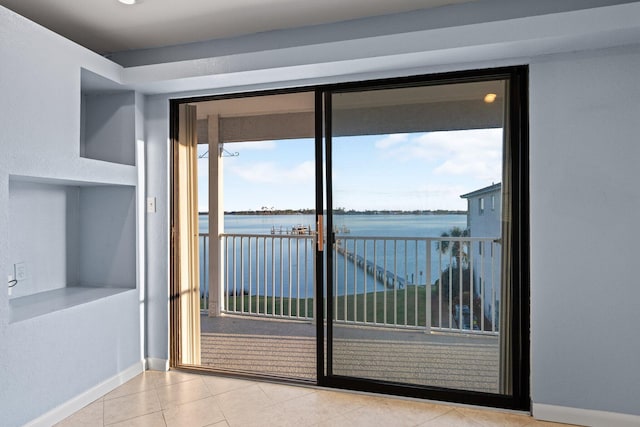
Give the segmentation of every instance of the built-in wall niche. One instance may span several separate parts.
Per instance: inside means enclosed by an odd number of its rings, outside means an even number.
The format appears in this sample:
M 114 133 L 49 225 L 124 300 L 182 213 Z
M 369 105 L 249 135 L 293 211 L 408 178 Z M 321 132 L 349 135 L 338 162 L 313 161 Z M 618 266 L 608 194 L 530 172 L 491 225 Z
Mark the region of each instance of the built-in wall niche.
M 120 85 L 106 78 L 81 68 L 81 97 L 80 152 L 81 157 L 135 166 L 135 92 L 123 89 Z
M 20 266 L 22 276 L 15 286 L 11 288 L 10 303 L 10 321 L 17 321 L 136 288 L 136 222 L 135 187 L 123 185 L 104 185 L 83 182 L 11 176 L 9 182 L 9 259 L 8 274 L 14 274 L 16 263 Z

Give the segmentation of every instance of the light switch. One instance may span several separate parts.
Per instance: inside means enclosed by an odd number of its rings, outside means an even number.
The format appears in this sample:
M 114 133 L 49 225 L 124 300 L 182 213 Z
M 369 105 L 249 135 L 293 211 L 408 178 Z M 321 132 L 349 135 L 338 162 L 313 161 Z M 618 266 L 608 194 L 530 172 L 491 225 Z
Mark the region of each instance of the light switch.
M 156 198 L 154 197 L 147 197 L 147 212 L 150 213 L 155 213 L 156 211 Z

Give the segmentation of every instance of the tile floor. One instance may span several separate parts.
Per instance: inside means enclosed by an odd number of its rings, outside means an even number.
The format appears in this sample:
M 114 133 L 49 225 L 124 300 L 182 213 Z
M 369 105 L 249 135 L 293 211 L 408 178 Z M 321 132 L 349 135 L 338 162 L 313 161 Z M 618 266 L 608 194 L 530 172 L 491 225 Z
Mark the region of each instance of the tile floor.
M 278 384 L 174 371 L 165 372 L 147 371 L 126 383 L 59 423 L 59 427 L 80 426 L 133 426 L 172 427 L 209 426 L 213 427 L 256 426 L 420 426 L 428 427 L 449 426 L 487 427 L 492 426 L 507 426 L 530 427 L 541 426 L 558 427 L 562 424 L 539 422 L 526 415 L 432 403 L 382 396 L 376 396 L 308 387 Z

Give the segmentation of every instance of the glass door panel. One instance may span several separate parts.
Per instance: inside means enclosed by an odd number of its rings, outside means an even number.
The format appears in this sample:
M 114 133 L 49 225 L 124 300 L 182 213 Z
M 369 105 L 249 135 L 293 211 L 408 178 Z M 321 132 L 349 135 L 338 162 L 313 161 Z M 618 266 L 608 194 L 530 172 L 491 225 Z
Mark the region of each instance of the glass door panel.
M 503 394 L 509 394 L 509 377 L 500 374 L 508 365 L 510 352 L 504 350 L 502 321 L 509 308 L 504 297 L 510 285 L 504 267 L 509 258 L 503 246 L 509 232 L 505 171 L 505 112 L 506 80 L 491 80 L 478 82 L 332 92 L 330 102 L 328 156 L 328 256 L 332 257 L 327 274 L 330 297 L 328 375 L 390 383 Z
M 197 152 L 192 153 L 194 182 L 190 182 L 194 203 L 188 210 L 198 222 L 198 228 L 184 239 L 195 245 L 197 261 L 189 295 L 195 296 L 197 301 L 181 325 L 180 336 L 189 338 L 191 357 L 185 358 L 184 344 L 179 365 L 208 369 L 221 372 L 268 376 L 314 382 L 317 377 L 315 306 L 316 300 L 316 208 L 315 91 L 307 91 L 204 100 L 187 105 L 194 111 L 192 137 Z

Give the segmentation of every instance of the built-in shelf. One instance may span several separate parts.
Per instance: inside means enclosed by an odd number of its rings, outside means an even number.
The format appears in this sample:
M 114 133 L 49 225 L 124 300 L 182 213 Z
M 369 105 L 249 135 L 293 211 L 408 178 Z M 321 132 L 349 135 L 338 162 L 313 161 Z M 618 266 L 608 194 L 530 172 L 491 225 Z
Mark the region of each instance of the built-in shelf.
M 89 300 L 136 288 L 136 188 L 132 185 L 118 185 L 34 177 L 9 176 L 9 260 L 12 265 L 19 264 L 25 275 L 11 290 L 10 301 L 11 319 L 21 319 L 77 304 L 85 299 Z M 49 297 L 51 309 L 43 309 Z
M 87 158 L 122 164 L 135 165 L 135 91 L 126 90 L 113 81 L 84 69 L 81 69 L 81 87 L 80 156 Z
M 131 290 L 127 288 L 115 288 L 79 287 L 67 287 L 12 299 L 9 301 L 10 311 L 9 323 L 14 323 L 84 304 Z

